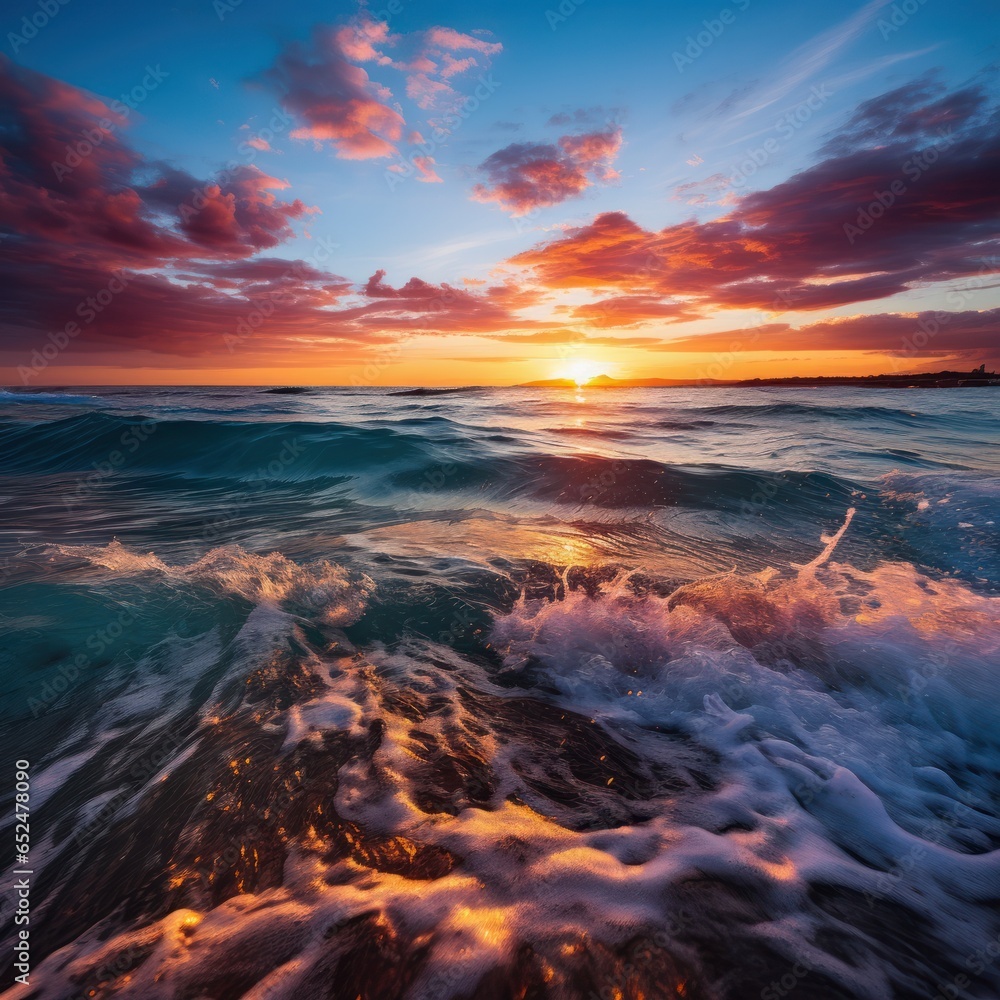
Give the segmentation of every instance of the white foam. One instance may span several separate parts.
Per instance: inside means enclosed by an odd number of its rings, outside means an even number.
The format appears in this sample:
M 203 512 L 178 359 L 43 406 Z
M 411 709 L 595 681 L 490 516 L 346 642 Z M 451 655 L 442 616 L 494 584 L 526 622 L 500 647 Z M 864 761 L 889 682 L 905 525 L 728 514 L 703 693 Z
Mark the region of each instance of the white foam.
M 52 558 L 80 559 L 108 571 L 115 577 L 122 578 L 151 573 L 175 583 L 187 582 L 201 584 L 257 602 L 289 603 L 314 609 L 330 625 L 347 625 L 360 617 L 374 584 L 371 578 L 325 560 L 299 565 L 277 551 L 262 555 L 249 552 L 237 545 L 215 547 L 196 561 L 185 565 L 168 565 L 153 552 L 143 553 L 133 551 L 114 540 L 104 546 L 53 545 L 48 551 Z
M 814 905 L 816 886 L 865 895 L 873 907 L 903 905 L 932 928 L 925 942 L 953 954 L 956 973 L 967 955 L 995 940 L 1000 922 L 992 904 L 1000 890 L 995 774 L 1000 763 L 996 664 L 1000 646 L 998 602 L 954 580 L 932 581 L 905 563 L 886 563 L 864 572 L 831 559 L 847 523 L 816 558 L 795 572 L 712 576 L 665 597 L 637 594 L 624 574 L 591 596 L 567 586 L 562 600 L 519 600 L 509 614 L 497 617 L 490 640 L 510 670 L 533 669 L 541 682 L 529 692 L 587 720 L 642 761 L 668 765 L 682 744 L 717 757 L 714 790 L 654 793 L 632 803 L 641 820 L 576 832 L 542 812 L 519 767 L 534 748 L 504 739 L 461 693 L 487 698 L 528 697 L 529 691 L 500 687 L 485 666 L 434 644 L 369 649 L 364 657 L 338 657 L 324 690 L 286 713 L 284 750 L 331 732 L 362 733 L 378 719 L 386 730 L 371 761 L 360 755 L 338 769 L 336 815 L 375 834 L 444 849 L 457 860 L 452 870 L 432 880 L 411 879 L 348 859 L 330 864 L 320 837 L 293 846 L 282 887 L 231 899 L 208 912 L 177 911 L 153 926 L 100 944 L 84 937 L 36 969 L 40 1000 L 60 997 L 60 984 L 141 936 L 156 949 L 119 992 L 150 1000 L 197 988 L 219 964 L 260 970 L 250 1000 L 299 997 L 310 974 L 341 944 L 330 928 L 368 913 L 389 938 L 427 955 L 405 1000 L 437 1000 L 471 995 L 493 970 L 515 961 L 523 941 L 543 956 L 590 941 L 619 947 L 639 933 L 666 933 L 663 946 L 694 961 L 700 910 L 679 925 L 671 922 L 686 885 L 701 881 L 733 887 L 734 897 L 754 900 L 754 920 L 740 922 L 740 932 L 854 995 L 881 1000 L 924 985 L 905 957 L 888 954 L 871 929 L 857 929 Z M 495 787 L 488 807 L 436 813 L 421 806 L 418 793 L 428 785 L 427 735 L 459 741 L 491 766 Z M 434 708 L 418 720 L 389 707 L 405 697 Z M 848 960 L 822 945 L 832 935 L 852 935 Z

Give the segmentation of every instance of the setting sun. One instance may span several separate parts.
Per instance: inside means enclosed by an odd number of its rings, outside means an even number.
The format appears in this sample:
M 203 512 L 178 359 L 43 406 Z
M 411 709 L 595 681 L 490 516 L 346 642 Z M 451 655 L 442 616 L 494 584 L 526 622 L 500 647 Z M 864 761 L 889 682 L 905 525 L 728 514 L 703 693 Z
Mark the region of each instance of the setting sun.
M 607 366 L 587 359 L 574 359 L 561 367 L 556 377 L 573 380 L 578 386 L 584 385 L 595 377 L 605 372 Z

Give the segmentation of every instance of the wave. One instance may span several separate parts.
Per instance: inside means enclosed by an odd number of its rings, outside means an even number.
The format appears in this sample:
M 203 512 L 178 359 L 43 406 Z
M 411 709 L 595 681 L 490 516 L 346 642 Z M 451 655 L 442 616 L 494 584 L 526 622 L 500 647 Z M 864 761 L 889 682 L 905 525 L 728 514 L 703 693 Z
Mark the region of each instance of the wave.
M 939 413 L 934 413 L 874 405 L 857 405 L 827 406 L 811 403 L 779 402 L 756 405 L 740 404 L 728 404 L 691 408 L 691 412 L 710 414 L 722 417 L 751 417 L 763 420 L 787 417 L 803 417 L 855 422 L 862 419 L 914 425 L 929 423 L 951 422 L 960 417 Z
M 609 508 L 638 508 L 683 506 L 698 509 L 748 513 L 778 507 L 792 510 L 821 510 L 850 501 L 859 491 L 855 484 L 832 475 L 814 472 L 747 470 L 707 465 L 695 467 L 672 466 L 646 459 L 611 459 L 594 456 L 544 456 L 507 462 L 507 471 L 501 468 L 495 479 L 511 492 L 574 506 L 587 505 Z M 492 470 L 479 468 L 478 477 L 492 475 Z
M 489 387 L 477 386 L 463 386 L 459 387 L 422 387 L 388 392 L 387 396 L 402 397 L 416 397 L 449 395 L 484 392 Z
M 38 404 L 72 404 L 76 405 L 101 402 L 99 397 L 66 393 L 55 391 L 13 391 L 0 389 L 0 405 L 33 403 Z
M 341 626 L 352 623 L 360 617 L 375 584 L 367 575 L 350 572 L 341 566 L 322 559 L 302 566 L 276 551 L 263 555 L 248 552 L 237 546 L 219 546 L 190 564 L 169 565 L 154 554 L 131 551 L 116 540 L 104 546 L 54 545 L 45 552 L 50 561 L 81 561 L 107 572 L 110 578 L 117 580 L 135 576 L 152 575 L 173 583 L 195 583 L 257 603 L 268 602 L 299 609 L 310 609 L 328 624 Z
M 280 421 L 160 420 L 138 416 L 124 417 L 93 413 L 42 423 L 0 421 L 0 470 L 14 474 L 87 471 L 104 468 L 179 473 L 194 476 L 217 475 L 275 480 L 307 478 L 430 455 L 431 441 L 387 428 L 358 426 L 333 422 Z
M 682 996 L 697 1000 L 743 1000 L 788 982 L 804 996 L 875 1000 L 925 997 L 979 954 L 979 995 L 995 994 L 1000 975 L 987 950 L 1000 934 L 1000 818 L 996 813 L 998 601 L 892 561 L 864 570 L 836 560 L 851 514 L 813 560 L 749 576 L 729 572 L 658 590 L 634 573 L 596 577 L 580 566 L 550 598 L 518 594 L 494 608 L 478 648 L 467 653 L 422 638 L 355 646 L 349 637 L 260 605 L 223 649 L 213 633 L 188 638 L 177 663 L 206 672 L 205 658 L 227 662 L 191 726 L 174 719 L 167 760 L 122 781 L 122 774 L 158 747 L 144 714 L 129 746 L 103 748 L 105 761 L 50 772 L 65 809 L 39 885 L 40 949 L 30 988 L 10 993 L 50 1000 L 70 996 L 287 998 L 331 995 L 430 1000 L 493 996 Z M 64 553 L 118 575 L 223 581 L 214 568 L 167 567 L 156 557 L 110 550 Z M 130 688 L 107 698 L 91 724 L 121 727 L 138 700 Z M 83 732 L 60 747 L 70 759 Z M 161 662 L 150 677 L 171 679 Z
M 898 519 L 900 527 L 897 537 L 896 552 L 900 557 L 919 564 L 945 568 L 981 583 L 996 586 L 1000 580 L 1000 478 L 972 472 L 954 473 L 920 473 L 895 471 L 880 478 L 880 505 Z
M 699 509 L 745 512 L 778 506 L 811 511 L 848 500 L 858 491 L 855 483 L 826 473 L 755 471 L 708 465 L 693 467 L 672 466 L 646 459 L 612 459 L 589 455 L 522 454 L 509 447 L 519 442 L 509 435 L 473 436 L 461 425 L 439 416 L 398 420 L 391 426 L 292 421 L 248 422 L 149 419 L 92 413 L 44 423 L 0 422 L 0 471 L 21 474 L 84 472 L 83 485 L 120 470 L 136 474 L 168 474 L 212 480 L 233 479 L 271 485 L 320 479 L 368 477 L 400 491 L 427 496 L 466 493 L 499 502 L 520 497 L 572 506 L 589 505 L 607 508 L 689 506 Z

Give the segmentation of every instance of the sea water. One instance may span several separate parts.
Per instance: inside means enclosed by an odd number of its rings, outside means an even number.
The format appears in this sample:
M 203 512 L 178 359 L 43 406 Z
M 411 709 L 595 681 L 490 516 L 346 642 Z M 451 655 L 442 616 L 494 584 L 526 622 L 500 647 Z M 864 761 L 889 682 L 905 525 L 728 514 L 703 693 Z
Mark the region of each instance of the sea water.
M 368 1000 L 909 998 L 1000 997 L 1000 624 L 1000 393 L 987 389 L 317 389 L 298 395 L 234 388 L 48 390 L 0 393 L 0 651 L 4 760 L 31 762 L 31 982 L 2 995 L 14 998 L 336 998 Z M 4 987 L 13 981 L 14 902 L 0 910 Z M 2 779 L 4 844 L 12 843 L 14 772 Z

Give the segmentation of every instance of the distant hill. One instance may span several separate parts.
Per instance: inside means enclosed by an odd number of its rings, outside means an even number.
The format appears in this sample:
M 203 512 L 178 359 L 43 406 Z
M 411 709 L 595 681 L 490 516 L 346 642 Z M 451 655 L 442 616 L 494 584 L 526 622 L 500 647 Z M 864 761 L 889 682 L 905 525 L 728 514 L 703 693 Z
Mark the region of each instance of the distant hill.
M 702 387 L 814 387 L 854 385 L 872 387 L 931 387 L 935 388 L 948 387 L 1000 386 L 1000 374 L 985 371 L 985 365 L 978 370 L 967 372 L 944 371 L 935 373 L 891 374 L 860 376 L 794 376 L 778 378 L 731 380 L 700 379 L 696 380 L 650 378 L 617 380 L 605 374 L 594 377 L 581 385 L 571 379 L 551 379 L 525 383 L 518 387 L 575 389 L 579 388 Z

